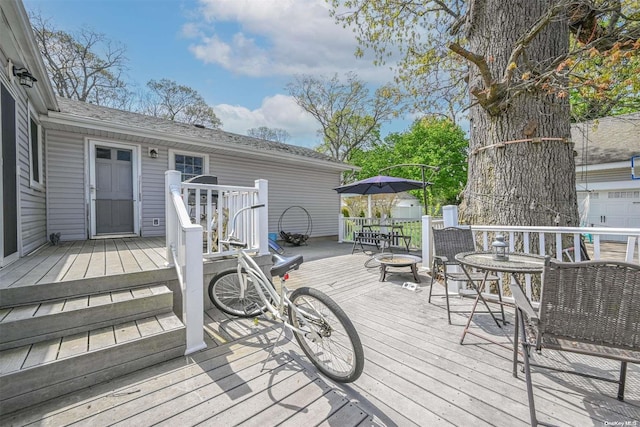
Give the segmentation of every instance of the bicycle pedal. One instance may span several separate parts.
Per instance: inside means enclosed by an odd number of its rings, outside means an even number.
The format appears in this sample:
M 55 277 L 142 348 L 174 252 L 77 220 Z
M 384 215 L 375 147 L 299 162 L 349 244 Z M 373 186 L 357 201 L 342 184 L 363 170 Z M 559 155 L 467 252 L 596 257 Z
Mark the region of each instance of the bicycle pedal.
M 259 306 L 254 302 L 244 307 L 244 310 L 245 314 L 249 314 L 259 309 Z

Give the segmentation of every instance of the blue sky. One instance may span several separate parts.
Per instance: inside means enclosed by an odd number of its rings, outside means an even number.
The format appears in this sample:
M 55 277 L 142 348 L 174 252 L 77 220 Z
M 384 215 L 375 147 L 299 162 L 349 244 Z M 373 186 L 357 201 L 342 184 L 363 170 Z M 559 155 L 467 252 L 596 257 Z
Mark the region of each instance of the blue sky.
M 285 86 L 297 73 L 329 76 L 353 71 L 373 88 L 393 80 L 393 74 L 388 68 L 374 67 L 370 58 L 358 59 L 354 57 L 356 43 L 352 32 L 334 23 L 324 0 L 23 0 L 26 10 L 39 10 L 43 17 L 51 19 L 55 27 L 71 32 L 85 26 L 127 46 L 128 82 L 141 88 L 151 79 L 167 78 L 196 89 L 214 109 L 223 123 L 223 130 L 246 135 L 247 129 L 260 126 L 285 129 L 292 135 L 289 143 L 313 147 L 320 142 L 316 132 L 319 126 L 312 117 L 298 107 L 286 93 Z M 382 134 L 407 130 L 410 120 L 399 119 L 384 126 Z

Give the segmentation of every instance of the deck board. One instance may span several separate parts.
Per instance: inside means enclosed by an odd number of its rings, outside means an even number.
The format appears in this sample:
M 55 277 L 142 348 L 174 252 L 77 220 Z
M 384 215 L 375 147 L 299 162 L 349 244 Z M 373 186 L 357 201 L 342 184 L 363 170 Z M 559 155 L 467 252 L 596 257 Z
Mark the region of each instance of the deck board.
M 0 269 L 0 288 L 4 288 L 65 281 L 119 274 L 154 270 L 165 267 L 166 263 L 164 256 L 164 238 L 119 238 L 79 241 L 63 242 L 56 246 L 46 246 L 30 255 L 22 258 L 6 267 Z
M 109 272 L 109 274 L 119 274 L 124 273 L 124 269 L 119 255 L 117 251 L 116 245 L 114 240 L 109 239 L 105 241 L 105 252 L 106 272 Z
M 73 355 L 82 354 L 86 352 L 88 348 L 88 344 L 89 338 L 88 332 L 84 332 L 75 334 L 63 337 L 59 350 L 57 359 L 60 359 L 73 356 Z
M 99 349 L 105 347 L 111 346 L 116 344 L 115 334 L 113 326 L 108 326 L 106 327 L 90 331 L 89 340 L 89 351 L 94 351 Z
M 106 240 L 96 240 L 93 247 L 93 250 L 89 259 L 86 273 L 84 277 L 90 278 L 91 277 L 101 277 L 107 275 L 116 274 L 108 270 L 107 271 L 106 254 Z
M 31 347 L 29 353 L 25 361 L 23 368 L 40 365 L 44 363 L 55 361 L 57 359 L 62 340 L 61 338 L 54 338 L 52 339 L 35 343 Z
M 67 280 L 81 279 L 87 277 L 88 268 L 96 241 L 94 240 L 83 242 L 82 246 L 64 275 L 62 279 Z
M 65 246 L 70 243 L 70 246 L 63 256 L 60 256 L 54 266 L 47 272 L 42 277 L 37 283 L 48 283 L 60 281 L 63 279 L 68 270 L 75 261 L 85 242 L 79 241 L 75 241 L 68 243 L 64 243 Z
M 421 283 L 415 291 L 404 290 L 401 283 L 414 280 L 410 272 L 391 275 L 386 282 L 378 282 L 378 270 L 363 267 L 367 255 L 358 253 L 308 262 L 291 274 L 290 287 L 309 286 L 318 287 L 336 300 L 352 320 L 363 342 L 366 362 L 362 377 L 350 385 L 335 384 L 318 374 L 294 342 L 282 337 L 263 371 L 263 363 L 280 331 L 268 320 L 234 319 L 213 308 L 205 312 L 206 350 L 141 370 L 120 378 L 0 418 L 0 425 L 112 425 L 194 425 L 261 424 L 346 426 L 496 425 L 523 426 L 530 424 L 524 377 L 512 378 L 511 351 L 470 335 L 461 346 L 459 342 L 467 314 L 452 314 L 453 325 L 448 325 L 443 297 L 435 297 L 432 304 L 427 303 L 430 279 L 421 271 Z M 533 374 L 538 415 L 541 420 L 559 425 L 600 425 L 640 420 L 640 367 L 630 364 L 627 379 L 626 402 L 615 400 L 616 385 L 538 370 Z M 582 356 L 549 354 L 544 360 L 616 375 L 617 363 Z M 485 314 L 474 317 L 473 329 L 494 335 L 507 345 L 511 344 L 513 329 L 509 324 L 502 333 Z M 471 301 L 452 298 L 452 305 L 467 309 Z M 513 321 L 513 308 L 506 308 L 508 320 Z M 138 332 L 148 331 L 147 325 L 136 324 Z

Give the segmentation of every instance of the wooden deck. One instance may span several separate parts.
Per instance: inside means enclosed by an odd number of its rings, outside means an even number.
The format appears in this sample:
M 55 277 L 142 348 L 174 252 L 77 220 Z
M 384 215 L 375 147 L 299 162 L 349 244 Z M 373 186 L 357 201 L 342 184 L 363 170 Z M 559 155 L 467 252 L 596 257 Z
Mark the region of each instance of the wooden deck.
M 378 282 L 378 271 L 364 269 L 365 254 L 326 257 L 306 263 L 292 275 L 291 286 L 310 285 L 324 290 L 338 302 L 354 322 L 365 347 L 366 365 L 361 379 L 349 385 L 337 385 L 318 375 L 293 342 L 282 339 L 275 351 L 275 356 L 262 366 L 279 331 L 266 319 L 255 325 L 251 319 L 231 319 L 214 309 L 206 311 L 205 326 L 209 348 L 188 357 L 175 359 L 93 387 L 0 418 L 0 425 L 37 425 L 41 426 L 82 425 L 100 426 L 105 425 L 141 426 L 152 425 L 291 425 L 360 426 L 371 425 L 490 425 L 509 426 L 528 425 L 529 417 L 524 379 L 511 376 L 511 352 L 469 335 L 462 346 L 459 341 L 466 318 L 464 314 L 453 314 L 453 325 L 447 325 L 443 298 L 435 298 L 435 304 L 426 303 L 430 280 L 422 274 L 422 282 L 415 292 L 401 287 L 403 282 L 413 280 L 410 272 L 391 274 L 386 282 Z M 640 368 L 633 364 L 628 368 L 626 402 L 616 401 L 616 385 L 563 374 L 538 371 L 533 375 L 539 419 L 558 425 L 638 425 L 640 418 Z M 573 355 L 562 355 L 551 358 L 557 363 L 592 369 L 615 376 L 618 370 L 617 363 Z M 480 314 L 475 325 L 509 344 L 513 330 L 508 326 L 504 336 Z M 467 305 L 466 300 L 453 300 L 458 305 Z
M 55 246 L 51 245 L 45 246 L 31 254 L 18 260 L 6 267 L 0 269 L 0 288 L 6 288 L 58 282 L 97 277 L 154 270 L 165 267 L 166 260 L 165 237 L 148 238 L 130 238 L 91 240 L 63 242 Z

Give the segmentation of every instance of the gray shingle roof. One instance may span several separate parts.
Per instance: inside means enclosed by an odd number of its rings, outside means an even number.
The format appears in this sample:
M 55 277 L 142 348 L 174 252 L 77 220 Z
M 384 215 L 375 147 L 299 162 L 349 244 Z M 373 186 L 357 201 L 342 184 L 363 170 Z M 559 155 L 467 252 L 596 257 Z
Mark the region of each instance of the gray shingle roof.
M 635 155 L 640 155 L 640 113 L 633 113 L 617 116 L 607 117 L 592 121 L 574 124 L 571 128 L 572 140 L 575 144 L 575 149 L 578 153 L 576 160 L 576 165 L 590 165 L 626 161 Z
M 328 156 L 305 147 L 298 146 L 260 139 L 228 132 L 217 129 L 201 128 L 194 125 L 186 124 L 127 111 L 115 109 L 66 98 L 57 97 L 60 108 L 60 112 L 68 116 L 79 117 L 102 121 L 106 124 L 112 123 L 122 125 L 140 131 L 160 132 L 179 138 L 195 138 L 202 141 L 239 147 L 244 146 L 249 149 L 279 153 L 285 153 L 344 165 L 349 168 L 353 168 Z

